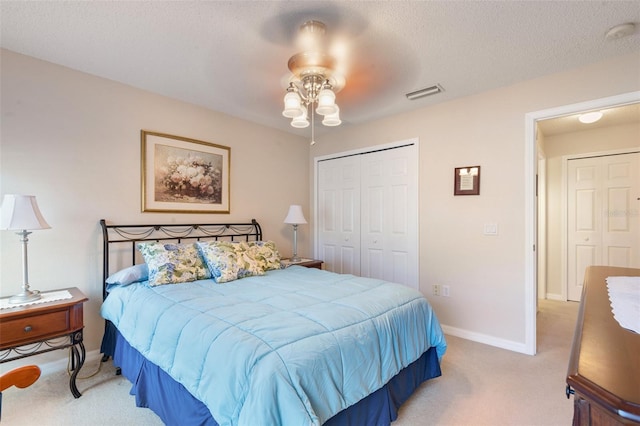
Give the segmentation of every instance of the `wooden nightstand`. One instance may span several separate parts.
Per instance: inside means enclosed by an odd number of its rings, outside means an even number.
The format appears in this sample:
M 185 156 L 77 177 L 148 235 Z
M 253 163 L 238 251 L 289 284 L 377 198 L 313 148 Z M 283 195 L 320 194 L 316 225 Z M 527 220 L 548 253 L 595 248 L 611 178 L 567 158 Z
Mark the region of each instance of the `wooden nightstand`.
M 284 267 L 295 265 L 310 268 L 322 269 L 323 260 L 309 259 L 303 259 L 302 258 L 300 262 L 293 262 L 292 263 L 290 259 L 282 259 L 282 263 L 286 266 Z
M 0 363 L 3 363 L 58 349 L 71 348 L 71 366 L 70 389 L 73 396 L 78 399 L 81 395 L 76 386 L 76 378 L 85 361 L 85 350 L 83 342 L 83 303 L 89 299 L 77 288 L 68 288 L 54 291 L 57 292 L 67 291 L 71 298 L 48 302 L 8 308 L 0 310 Z M 45 292 L 43 297 L 49 294 L 54 292 Z

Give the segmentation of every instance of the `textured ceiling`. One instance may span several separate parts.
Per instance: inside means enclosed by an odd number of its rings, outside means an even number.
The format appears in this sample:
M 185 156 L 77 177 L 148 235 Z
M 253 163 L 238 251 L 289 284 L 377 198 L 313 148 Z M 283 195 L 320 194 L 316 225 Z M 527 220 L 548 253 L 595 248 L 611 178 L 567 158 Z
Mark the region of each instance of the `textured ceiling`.
M 640 50 L 640 30 L 628 37 L 610 41 L 603 36 L 611 27 L 628 22 L 640 23 L 640 1 L 361 1 L 323 2 L 295 1 L 7 1 L 1 0 L 1 47 L 272 127 L 298 134 L 307 134 L 309 130 L 293 129 L 281 114 L 288 58 L 297 52 L 294 41 L 300 25 L 310 19 L 324 21 L 329 36 L 341 46 L 339 59 L 346 76 L 346 85 L 337 97 L 344 126 L 355 124 L 534 78 Z M 405 93 L 439 83 L 444 89 L 444 93 L 414 101 L 406 100 Z

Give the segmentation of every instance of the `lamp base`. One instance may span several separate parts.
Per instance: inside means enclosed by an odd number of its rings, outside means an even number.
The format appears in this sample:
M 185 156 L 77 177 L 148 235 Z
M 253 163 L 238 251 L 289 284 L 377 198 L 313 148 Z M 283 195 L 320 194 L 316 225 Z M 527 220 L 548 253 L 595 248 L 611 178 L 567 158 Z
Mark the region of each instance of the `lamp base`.
M 296 263 L 301 261 L 302 259 L 300 257 L 296 256 L 292 257 L 291 256 L 290 260 L 292 263 Z
M 37 290 L 33 291 L 26 289 L 20 293 L 10 297 L 9 302 L 11 304 L 25 303 L 37 300 L 41 298 L 40 291 Z

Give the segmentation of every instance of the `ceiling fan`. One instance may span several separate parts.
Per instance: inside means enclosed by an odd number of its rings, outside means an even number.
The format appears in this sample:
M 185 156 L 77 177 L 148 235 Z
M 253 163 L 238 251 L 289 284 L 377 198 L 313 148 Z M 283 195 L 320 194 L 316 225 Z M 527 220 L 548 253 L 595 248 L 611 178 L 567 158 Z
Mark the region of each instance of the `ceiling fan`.
M 314 20 L 309 20 L 302 24 L 297 43 L 302 50 L 289 58 L 288 65 L 291 75 L 288 80 L 289 84 L 284 97 L 284 105 L 283 116 L 292 119 L 291 126 L 298 128 L 307 128 L 311 123 L 311 145 L 315 144 L 315 115 L 317 114 L 323 117 L 322 124 L 326 126 L 337 126 L 341 124 L 339 107 L 336 103 L 336 95 L 344 86 L 346 81 L 344 77 L 339 71 L 337 59 L 330 53 L 331 47 L 327 43 L 326 36 L 326 27 L 324 23 Z

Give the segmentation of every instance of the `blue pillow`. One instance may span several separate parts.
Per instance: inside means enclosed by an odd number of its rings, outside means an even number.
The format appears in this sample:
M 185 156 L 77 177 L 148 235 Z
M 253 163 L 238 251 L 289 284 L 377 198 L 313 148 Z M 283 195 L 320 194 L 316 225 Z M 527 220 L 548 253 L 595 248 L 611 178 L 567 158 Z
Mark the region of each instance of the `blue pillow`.
M 137 282 L 146 281 L 148 278 L 149 272 L 147 264 L 143 263 L 144 264 L 135 265 L 121 270 L 108 277 L 106 281 L 107 285 L 107 291 L 116 286 L 125 286 Z

